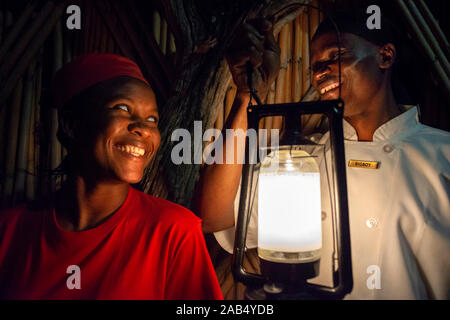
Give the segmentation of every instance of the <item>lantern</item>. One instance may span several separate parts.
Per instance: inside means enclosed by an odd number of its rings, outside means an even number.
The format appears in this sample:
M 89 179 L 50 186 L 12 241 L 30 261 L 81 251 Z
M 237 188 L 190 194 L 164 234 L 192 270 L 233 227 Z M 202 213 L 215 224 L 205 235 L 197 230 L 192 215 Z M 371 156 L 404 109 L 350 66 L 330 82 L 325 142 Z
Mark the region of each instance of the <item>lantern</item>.
M 283 116 L 285 120 L 285 130 L 283 138 L 278 146 L 267 148 L 263 153 L 258 145 L 246 143 L 246 161 L 243 167 L 239 208 L 232 264 L 233 274 L 236 280 L 242 282 L 247 286 L 246 297 L 250 299 L 303 299 L 314 298 L 341 299 L 352 290 L 353 285 L 351 265 L 351 255 L 344 148 L 342 121 L 344 104 L 342 100 L 323 101 L 250 106 L 247 109 L 248 129 L 258 130 L 259 120 L 269 116 Z M 253 205 L 256 206 L 258 217 L 258 252 L 262 274 L 249 273 L 243 267 L 247 232 Z M 307 114 L 323 114 L 328 120 L 330 137 L 328 146 L 322 145 L 307 139 L 302 133 L 300 117 Z M 330 258 L 333 285 L 329 286 L 313 284 L 308 280 L 317 276 L 322 255 L 322 232 L 332 232 L 334 256 Z M 327 199 L 328 210 L 331 214 L 332 230 L 322 230 L 322 204 Z

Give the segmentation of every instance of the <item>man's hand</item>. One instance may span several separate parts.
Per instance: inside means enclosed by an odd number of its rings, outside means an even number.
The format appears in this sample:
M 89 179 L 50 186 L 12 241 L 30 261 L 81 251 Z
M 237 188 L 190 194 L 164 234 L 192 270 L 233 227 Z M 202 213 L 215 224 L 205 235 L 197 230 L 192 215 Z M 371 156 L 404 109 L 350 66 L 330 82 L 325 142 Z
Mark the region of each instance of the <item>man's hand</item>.
M 273 36 L 272 25 L 268 20 L 258 19 L 245 24 L 238 30 L 232 43 L 227 53 L 227 59 L 234 81 L 237 86 L 237 93 L 224 128 L 228 129 L 245 131 L 247 130 L 247 107 L 250 95 L 247 80 L 247 62 L 251 63 L 253 67 L 253 86 L 258 91 L 258 95 L 262 100 L 267 93 L 270 86 L 277 75 L 280 67 L 280 50 Z M 243 159 L 239 159 L 238 155 L 244 156 L 245 150 L 245 139 L 236 139 L 232 136 L 229 141 L 226 135 L 222 135 L 222 143 L 220 147 L 223 151 L 224 158 L 223 164 L 216 163 L 204 167 L 198 183 L 194 200 L 194 209 L 202 219 L 203 231 L 207 233 L 223 230 L 233 226 L 235 212 L 234 203 L 241 176 Z M 231 143 L 234 150 L 232 159 L 227 158 L 227 146 Z
M 258 91 L 258 95 L 262 100 L 266 96 L 270 86 L 273 82 L 278 74 L 280 67 L 280 49 L 273 35 L 273 28 L 272 23 L 265 19 L 257 19 L 249 21 L 237 30 L 235 37 L 226 55 L 227 61 L 239 94 L 249 94 L 249 90 L 247 76 L 247 69 L 246 65 L 249 61 L 253 67 L 253 81 L 254 89 Z

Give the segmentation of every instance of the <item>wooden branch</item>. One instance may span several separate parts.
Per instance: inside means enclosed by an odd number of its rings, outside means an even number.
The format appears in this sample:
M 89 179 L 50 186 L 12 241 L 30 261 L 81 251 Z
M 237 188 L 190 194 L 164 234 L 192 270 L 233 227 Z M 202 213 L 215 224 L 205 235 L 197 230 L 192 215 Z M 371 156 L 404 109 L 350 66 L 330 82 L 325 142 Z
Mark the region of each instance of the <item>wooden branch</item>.
M 302 47 L 302 42 L 303 40 L 301 30 L 301 21 L 303 14 L 299 14 L 294 21 L 294 42 L 293 65 L 293 98 L 292 96 L 293 101 L 300 101 L 302 93 L 302 72 L 301 74 L 302 66 L 302 57 L 301 53 Z
M 40 32 L 39 37 L 34 37 L 23 56 L 14 68 L 13 71 L 8 79 L 4 81 L 0 87 L 0 107 L 1 109 L 7 98 L 14 88 L 19 80 L 25 72 L 29 64 L 32 59 L 36 54 L 47 38 L 56 23 L 61 16 L 65 5 L 64 3 L 59 3 L 54 9 L 49 18 L 45 21 L 44 25 L 40 28 Z
M 4 35 L 3 33 L 4 29 L 4 15 L 2 11 L 0 11 L 0 43 L 2 44 L 5 42 L 3 41 Z
M 0 154 L 3 155 L 0 159 L 0 199 L 1 199 L 3 184 L 3 179 L 4 171 L 3 171 L 6 152 L 5 148 L 6 142 L 6 136 L 7 112 L 7 108 L 3 108 L 1 109 L 0 110 Z M 1 202 L 0 205 L 1 207 Z
M 284 98 L 285 102 L 292 102 L 291 82 L 292 76 L 292 41 L 293 41 L 292 37 L 293 37 L 292 33 L 293 27 L 292 22 L 291 22 L 286 25 L 287 29 L 286 55 L 287 63 L 286 73 L 284 93 Z
M 282 103 L 286 102 L 286 94 L 285 90 L 286 86 L 286 75 L 288 67 L 288 56 L 287 47 L 288 39 L 290 35 L 289 25 L 287 23 L 281 30 L 279 36 L 279 43 L 281 51 L 280 56 L 280 71 L 278 75 L 276 83 L 275 98 L 275 103 Z M 282 127 L 283 120 L 282 116 L 276 116 L 272 118 L 272 129 L 281 129 Z
M 408 25 L 411 32 L 416 38 L 416 40 L 419 44 L 424 52 L 425 55 L 431 64 L 434 70 L 435 75 L 439 78 L 441 85 L 445 88 L 447 97 L 450 97 L 450 80 L 444 69 L 443 65 L 437 58 L 431 47 L 426 40 L 417 23 L 414 19 L 405 3 L 400 0 L 396 0 L 399 9 Z
M 37 168 L 39 161 L 39 139 L 37 130 L 40 118 L 40 95 L 42 87 L 42 56 L 43 50 L 41 50 L 36 61 L 35 81 L 33 89 L 32 112 L 32 116 L 29 131 L 29 140 L 28 161 L 27 170 L 28 172 L 26 184 L 26 194 L 27 200 L 32 200 L 36 198 L 38 177 L 37 172 Z
M 35 120 L 33 128 L 33 132 L 35 148 L 34 155 L 35 168 L 35 172 L 39 173 L 41 154 L 41 142 L 42 138 L 41 125 L 41 102 L 43 67 L 43 60 L 44 50 L 42 47 L 38 55 L 38 65 L 36 87 L 36 98 L 35 109 L 36 107 L 35 116 Z M 35 186 L 37 187 L 40 181 L 45 180 L 40 176 L 37 177 L 40 178 L 35 181 Z M 42 194 L 43 190 L 44 189 L 38 188 L 37 189 L 38 194 Z
M 176 65 L 181 64 L 181 59 L 184 55 L 183 51 L 186 50 L 190 51 L 188 47 L 188 43 L 185 32 L 184 27 L 188 22 L 186 15 L 184 11 L 184 3 L 174 3 L 170 0 L 162 0 L 160 2 L 163 13 L 168 25 L 169 29 L 174 36 L 176 48 L 178 48 L 176 58 Z M 185 4 L 188 6 L 191 4 Z
M 447 57 L 450 56 L 450 46 L 449 42 L 447 38 L 440 27 L 437 21 L 423 0 L 417 0 L 417 4 L 428 22 L 431 26 L 433 32 L 436 36 L 440 44 L 444 49 L 447 56 Z
M 28 68 L 24 81 L 22 102 L 18 132 L 18 142 L 16 154 L 15 175 L 13 194 L 13 198 L 16 203 L 25 200 L 25 191 L 26 173 L 28 156 L 27 156 L 29 144 L 29 131 L 31 119 L 32 107 L 32 96 L 34 91 L 35 71 L 35 61 L 33 61 Z
M 97 15 L 99 14 L 94 14 L 92 17 L 92 31 L 89 36 L 90 43 L 89 48 L 89 52 L 102 52 L 99 50 L 100 40 L 100 32 L 99 28 L 101 23 L 102 23 L 101 18 Z
M 302 22 L 302 26 L 301 30 L 302 34 L 302 94 L 303 94 L 307 91 L 310 86 L 310 70 L 309 66 L 310 62 L 309 53 L 309 23 L 308 18 L 307 16 L 303 16 Z
M 280 32 L 279 39 L 279 43 L 281 51 L 280 56 L 280 70 L 277 78 L 275 98 L 275 103 L 281 103 L 285 102 L 284 99 L 284 94 L 283 90 L 285 85 L 285 81 L 287 68 L 287 41 L 289 34 L 288 25 L 285 25 Z
M 158 11 L 155 10 L 152 15 L 152 18 L 153 36 L 158 46 L 160 46 L 161 40 L 161 17 Z
M 63 42 L 63 65 L 71 61 L 72 60 L 73 52 L 72 50 L 73 46 L 73 37 L 71 37 L 66 33 L 63 32 L 64 41 Z M 60 144 L 61 154 L 61 161 L 64 161 L 63 160 L 67 154 L 67 151 L 62 144 Z M 101 21 L 99 24 L 100 30 L 101 32 Z M 100 47 L 100 52 L 105 52 L 101 50 L 101 48 Z M 101 44 L 100 40 L 98 44 Z
M 138 10 L 134 1 L 129 2 L 129 3 L 133 16 L 139 27 L 139 31 L 141 36 L 144 40 L 146 44 L 150 47 L 152 59 L 155 61 L 155 64 L 159 65 L 163 70 L 165 76 L 169 79 L 170 83 L 174 82 L 173 81 L 174 68 L 168 64 L 157 43 L 154 36 L 149 32 L 148 28 L 143 19 L 142 15 L 139 10 Z M 158 30 L 158 36 L 160 33 Z
M 315 32 L 316 31 L 320 21 L 320 11 L 312 8 L 308 8 L 308 13 L 310 25 L 309 23 L 309 40 L 312 40 L 312 38 Z M 312 0 L 311 4 L 315 6 L 316 7 L 320 6 L 319 5 L 317 0 Z
M 275 103 L 275 98 L 276 86 L 277 80 L 275 79 L 270 88 L 267 97 L 267 104 L 271 104 Z M 268 132 L 268 139 L 267 143 L 270 144 L 271 138 L 271 131 L 270 131 L 273 127 L 273 117 L 265 117 L 264 120 L 264 127 Z M 279 38 L 279 33 L 275 35 L 275 39 L 278 44 Z
M 177 50 L 177 56 L 180 56 L 177 67 L 180 71 L 178 79 L 174 84 L 174 96 L 169 99 L 164 107 L 165 112 L 161 114 L 160 122 L 162 141 L 160 149 L 154 160 L 146 170 L 144 178 L 140 184 L 141 188 L 157 195 L 166 194 L 169 198 L 185 205 L 189 204 L 198 175 L 199 165 L 175 166 L 171 163 L 170 155 L 173 142 L 170 141 L 170 136 L 173 130 L 180 127 L 192 130 L 193 120 L 203 120 L 203 129 L 211 128 L 214 122 L 219 103 L 223 103 L 224 96 L 228 82 L 231 78 L 227 65 L 223 60 L 223 54 L 226 48 L 225 41 L 211 50 L 206 54 L 200 54 L 195 52 L 196 45 L 209 38 L 216 38 L 216 34 L 208 35 L 202 24 L 202 18 L 198 16 L 195 3 L 190 1 L 163 1 L 164 12 L 172 32 L 174 32 Z M 226 16 L 232 21 L 228 24 L 228 31 L 238 26 L 248 13 L 244 12 L 237 15 Z M 231 35 L 227 33 L 225 40 L 231 40 Z M 165 191 L 168 182 L 170 193 Z M 177 115 L 176 119 L 173 115 Z
M 160 43 L 160 47 L 163 54 L 165 55 L 167 51 L 167 34 L 168 36 L 167 24 L 166 20 L 162 18 L 161 21 L 161 26 Z
M 100 24 L 100 41 L 99 48 L 100 52 L 105 52 L 112 53 L 112 52 L 108 50 L 108 42 L 109 34 L 107 29 L 103 21 L 101 19 Z
M 64 32 L 63 33 L 64 40 L 63 43 L 63 64 L 65 64 L 71 61 L 72 60 L 73 48 L 73 37 L 69 36 L 69 34 Z
M 145 66 L 147 73 L 151 79 L 151 83 L 157 88 L 162 98 L 165 100 L 167 99 L 168 93 L 170 86 L 170 82 L 167 76 L 163 73 L 163 69 L 159 68 L 152 57 L 148 54 L 148 50 L 143 47 L 142 43 L 137 35 L 135 30 L 132 25 L 130 20 L 123 9 L 121 10 L 117 3 L 115 3 L 115 8 L 120 20 L 125 28 L 130 39 L 137 51 L 139 55 Z M 163 64 L 166 64 L 164 60 Z
M 279 33 L 282 27 L 288 23 L 293 20 L 302 12 L 307 10 L 307 6 L 304 5 L 310 5 L 310 0 L 273 0 L 263 11 L 263 16 L 268 18 L 274 21 L 274 32 L 275 34 Z
M 82 34 L 82 54 L 85 54 L 89 52 L 89 44 L 92 27 L 92 20 L 91 16 L 94 9 L 92 3 L 87 0 L 83 0 L 84 12 L 83 11 L 84 16 L 83 20 L 84 24 L 84 31 Z
M 159 95 L 165 102 L 168 96 L 168 92 L 170 88 L 170 83 L 166 76 L 164 78 L 163 70 L 155 64 L 154 59 L 150 56 L 137 35 L 135 30 L 132 24 L 123 7 L 120 6 L 118 2 L 113 2 L 113 6 L 115 10 L 118 17 L 126 31 L 127 35 L 137 52 L 143 63 L 145 67 L 146 73 L 149 77 L 152 85 Z
M 414 2 L 410 0 L 405 0 L 410 9 L 410 13 L 414 16 L 414 19 L 425 37 L 426 42 L 430 45 L 436 58 L 438 59 L 442 67 L 447 74 L 448 77 L 450 77 L 450 64 L 440 45 L 445 45 L 445 43 L 439 43 L 437 39 L 436 39 L 427 23 L 425 22 L 424 18 L 416 6 Z
M 4 41 L 0 41 L 1 45 L 0 50 L 0 61 L 2 60 L 5 54 L 6 54 L 13 43 L 17 42 L 17 38 L 19 34 L 22 30 L 25 24 L 29 19 L 35 8 L 37 4 L 37 1 L 30 1 L 25 7 L 22 13 L 10 32 L 5 38 Z M 1 20 L 0 25 L 4 22 Z M 0 34 L 2 33 L 0 29 Z M 5 30 L 6 32 L 6 27 Z M 20 40 L 23 41 L 25 40 Z
M 112 10 L 112 8 L 108 2 L 104 0 L 98 0 L 91 2 L 94 4 L 93 8 L 95 8 L 97 13 L 102 17 L 105 23 L 109 30 L 110 34 L 112 34 L 123 55 L 132 59 L 135 59 L 134 54 L 132 49 L 128 42 L 122 36 L 122 31 L 118 28 L 117 23 L 117 17 Z
M 176 49 L 175 40 L 173 33 L 170 33 L 169 38 L 169 53 L 176 53 Z
M 14 21 L 13 16 L 11 11 L 7 10 L 5 13 L 4 22 L 4 32 L 6 36 L 10 31 L 11 31 L 13 22 Z
M 217 22 L 214 29 L 207 27 L 203 23 L 208 17 L 200 17 L 197 8 L 198 2 L 193 0 L 180 1 L 174 0 L 161 0 L 163 11 L 171 30 L 175 36 L 177 52 L 177 68 L 179 72 L 173 87 L 173 94 L 164 106 L 160 121 L 161 135 L 161 147 L 150 165 L 145 171 L 144 178 L 140 184 L 140 188 L 155 195 L 165 197 L 189 207 L 200 167 L 200 164 L 181 165 L 173 166 L 170 156 L 174 142 L 170 141 L 171 133 L 178 128 L 185 128 L 193 132 L 193 120 L 202 120 L 202 129 L 205 130 L 212 127 L 217 117 L 219 105 L 223 103 L 228 87 L 228 82 L 231 78 L 227 65 L 223 58 L 226 50 L 232 39 L 235 30 L 243 23 L 244 19 L 260 13 L 261 1 L 230 1 L 225 10 L 230 10 L 216 16 Z M 217 44 L 204 53 L 195 52 L 195 47 L 208 39 L 217 39 Z M 304 2 L 289 0 L 275 0 L 270 2 L 278 4 L 273 8 L 280 9 L 286 4 Z M 275 88 L 283 88 L 282 77 L 278 78 Z M 264 9 L 267 16 L 275 12 Z M 279 95 L 275 95 L 274 99 L 280 99 Z M 232 11 L 238 7 L 239 11 Z
M 2 199 L 3 205 L 10 205 L 10 198 L 13 193 L 13 188 L 15 167 L 18 133 L 18 129 L 20 118 L 21 105 L 23 88 L 23 82 L 21 78 L 17 85 L 14 89 L 10 108 L 9 125 L 8 136 L 5 155 L 6 155 L 5 168 L 5 179 L 3 191 L 3 195 Z
M 25 197 L 26 201 L 35 199 L 35 164 L 34 159 L 35 154 L 34 134 L 35 116 L 36 110 L 35 106 L 36 102 L 35 98 L 37 94 L 35 90 L 36 88 L 36 76 L 35 74 L 31 95 L 31 113 L 29 127 L 27 128 L 28 150 L 26 151 L 27 155 L 26 169 L 25 192 Z M 35 73 L 37 70 L 35 67 Z
M 56 108 L 52 108 L 48 111 L 50 111 L 50 155 L 50 169 L 55 169 L 61 162 L 61 145 L 57 138 L 58 120 L 58 114 Z M 56 24 L 54 29 L 52 43 L 52 62 L 51 71 L 53 76 L 62 66 L 63 64 L 63 40 L 62 23 L 60 19 Z M 51 190 L 55 191 L 58 185 L 58 180 L 53 179 L 51 182 Z
M 21 35 L 20 40 L 16 44 L 14 48 L 6 55 L 0 67 L 0 80 L 4 80 L 24 51 L 27 46 L 33 38 L 36 39 L 35 35 L 41 30 L 42 26 L 48 23 L 47 19 L 50 14 L 54 8 L 53 2 L 49 1 L 39 13 L 38 15 L 31 25 L 24 34 Z M 12 30 L 11 33 L 15 33 Z
M 269 90 L 269 92 L 267 96 L 267 104 L 271 104 L 275 103 L 275 97 L 276 83 L 277 81 L 275 80 L 272 84 Z M 268 143 L 270 143 L 271 139 L 270 131 L 273 127 L 272 125 L 273 121 L 273 117 L 268 117 L 264 118 L 264 128 L 268 130 Z

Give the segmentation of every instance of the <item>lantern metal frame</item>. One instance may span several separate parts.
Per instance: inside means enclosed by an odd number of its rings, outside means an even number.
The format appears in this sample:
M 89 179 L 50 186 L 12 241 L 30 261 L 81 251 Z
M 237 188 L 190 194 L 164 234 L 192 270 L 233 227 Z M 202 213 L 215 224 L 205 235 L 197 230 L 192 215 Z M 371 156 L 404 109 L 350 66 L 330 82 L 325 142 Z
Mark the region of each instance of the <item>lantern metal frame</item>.
M 332 161 L 335 169 L 333 173 L 336 182 L 335 203 L 333 230 L 335 234 L 337 254 L 336 268 L 333 272 L 333 286 L 329 287 L 307 283 L 298 290 L 302 291 L 295 297 L 304 296 L 321 299 L 341 299 L 352 291 L 353 285 L 348 207 L 346 174 L 343 131 L 343 114 L 344 104 L 342 100 L 319 101 L 251 106 L 247 108 L 248 129 L 258 130 L 259 121 L 264 117 L 273 116 L 283 116 L 291 124 L 302 115 L 311 114 L 324 114 L 328 119 L 329 123 Z M 232 272 L 235 280 L 243 283 L 249 288 L 260 288 L 268 281 L 263 275 L 247 272 L 243 266 L 247 233 L 251 212 L 251 188 L 253 181 L 253 172 L 256 164 L 246 161 L 243 166 L 238 218 L 237 218 L 234 248 L 232 260 Z M 246 137 L 246 159 L 257 159 L 257 163 L 262 161 L 258 157 L 258 146 L 249 144 L 248 137 Z

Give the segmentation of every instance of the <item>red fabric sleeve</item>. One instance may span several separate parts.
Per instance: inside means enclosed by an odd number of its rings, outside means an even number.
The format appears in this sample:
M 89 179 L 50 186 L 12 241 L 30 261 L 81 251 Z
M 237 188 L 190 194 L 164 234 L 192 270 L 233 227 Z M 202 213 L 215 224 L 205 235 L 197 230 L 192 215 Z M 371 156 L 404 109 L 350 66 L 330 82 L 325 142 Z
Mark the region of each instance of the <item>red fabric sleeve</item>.
M 174 251 L 173 257 L 169 263 L 166 282 L 165 299 L 174 300 L 184 299 L 193 300 L 222 300 L 223 296 L 207 249 L 201 228 L 200 219 L 189 232 L 184 232 L 177 246 Z

